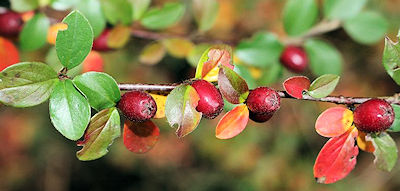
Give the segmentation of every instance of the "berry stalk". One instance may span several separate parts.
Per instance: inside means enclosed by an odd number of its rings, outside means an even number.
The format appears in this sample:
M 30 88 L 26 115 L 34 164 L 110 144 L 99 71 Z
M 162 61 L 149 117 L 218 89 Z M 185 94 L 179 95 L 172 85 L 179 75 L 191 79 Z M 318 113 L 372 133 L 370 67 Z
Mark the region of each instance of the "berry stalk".
M 177 86 L 181 84 L 175 83 L 173 84 L 118 84 L 120 91 L 131 91 L 135 90 L 142 91 L 148 91 L 154 93 L 163 94 L 167 94 L 171 91 Z M 318 102 L 327 102 L 331 103 L 347 105 L 360 104 L 365 102 L 376 97 L 357 97 L 335 96 L 329 96 L 322 98 L 314 98 L 306 94 L 302 98 L 297 100 L 315 101 Z M 380 97 L 377 98 L 385 100 L 391 104 L 399 104 L 400 106 L 400 101 L 399 94 L 396 94 L 392 96 Z M 278 95 L 282 98 L 293 99 L 298 99 L 291 96 L 284 91 L 277 91 Z

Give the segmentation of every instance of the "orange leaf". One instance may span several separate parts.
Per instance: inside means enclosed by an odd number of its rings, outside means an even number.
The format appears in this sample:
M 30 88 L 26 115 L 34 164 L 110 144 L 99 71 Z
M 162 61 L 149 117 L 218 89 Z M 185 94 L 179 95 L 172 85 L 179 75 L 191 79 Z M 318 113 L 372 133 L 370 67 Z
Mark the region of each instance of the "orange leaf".
M 49 26 L 47 37 L 47 42 L 50 44 L 55 45 L 57 35 L 59 30 L 66 30 L 68 27 L 68 25 L 64 23 L 57 23 L 55 24 L 50 27 Z
M 331 138 L 324 146 L 317 157 L 316 161 L 314 165 L 314 176 L 318 183 L 330 184 L 342 179 L 348 175 L 354 168 L 356 163 L 356 158 L 358 154 L 358 148 L 355 144 L 355 140 L 359 131 L 355 128 L 352 128 L 345 133 L 338 137 Z
M 213 81 L 217 81 L 218 77 L 218 66 L 226 66 L 232 69 L 233 69 L 232 60 L 232 51 L 231 47 L 226 45 L 221 44 L 219 45 L 215 45 L 212 47 L 206 50 L 202 55 L 199 61 L 196 69 L 196 73 L 195 77 L 197 78 L 201 78 L 211 82 Z
M 368 152 L 373 153 L 375 150 L 375 148 L 372 142 L 373 141 L 367 141 L 365 137 L 366 137 L 367 134 L 361 131 L 358 132 L 357 140 L 357 144 L 360 149 L 366 152 Z
M 216 130 L 216 137 L 220 139 L 229 139 L 234 137 L 242 132 L 245 128 L 248 122 L 249 118 L 249 111 L 246 105 L 243 104 L 236 107 L 232 110 L 225 114 L 221 119 L 217 125 Z
M 160 132 L 158 127 L 151 121 L 150 120 L 143 122 L 140 123 L 136 122 L 132 122 L 127 120 L 124 125 L 123 138 L 123 142 L 126 148 L 130 151 L 136 153 L 145 153 L 152 149 L 153 147 L 156 143 L 158 141 Z
M 157 107 L 157 111 L 154 117 L 154 118 L 158 119 L 159 118 L 164 118 L 165 116 L 165 105 L 167 97 L 167 96 L 155 94 L 150 93 L 151 97 L 152 96 L 156 103 Z
M 0 71 L 1 71 L 9 66 L 10 66 L 19 62 L 19 54 L 17 49 L 14 44 L 10 41 L 4 38 L 0 37 Z
M 91 71 L 99 72 L 103 72 L 104 71 L 104 67 L 103 60 L 100 54 L 96 51 L 92 50 L 85 59 L 83 63 L 83 73 Z
M 321 114 L 318 118 L 316 122 L 315 126 L 317 133 L 321 135 L 321 136 L 330 137 L 334 137 L 339 136 L 346 132 L 351 126 L 353 122 L 353 115 L 352 111 L 342 107 L 334 107 L 328 109 Z
M 303 76 L 293 76 L 295 77 L 291 77 L 285 80 L 283 84 L 285 90 L 289 95 L 298 99 L 300 99 L 303 97 L 302 92 L 309 89 L 311 83 L 309 79 L 307 77 Z

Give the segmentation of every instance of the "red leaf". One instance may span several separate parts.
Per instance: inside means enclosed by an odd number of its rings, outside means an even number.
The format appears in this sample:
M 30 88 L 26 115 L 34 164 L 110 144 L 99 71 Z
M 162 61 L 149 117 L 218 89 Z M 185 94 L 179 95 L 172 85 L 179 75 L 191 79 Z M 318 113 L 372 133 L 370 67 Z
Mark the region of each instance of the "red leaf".
M 0 71 L 1 71 L 9 66 L 10 66 L 19 62 L 19 54 L 17 49 L 14 44 L 10 41 L 4 38 L 0 37 Z
M 322 136 L 329 137 L 333 137 L 340 136 L 351 128 L 353 121 L 353 115 L 352 111 L 342 107 L 334 107 L 328 109 L 321 114 L 318 118 L 316 122 L 315 126 L 317 133 L 321 135 Z
M 137 122 L 126 121 L 124 125 L 123 140 L 125 147 L 132 152 L 137 153 L 145 153 L 152 149 L 153 147 L 156 143 L 158 141 L 160 132 L 158 127 L 151 121 L 147 121 L 139 123 Z
M 100 54 L 96 51 L 92 50 L 88 55 L 84 61 L 83 64 L 83 69 L 82 71 L 83 73 L 91 71 L 100 72 L 104 72 L 104 67 L 103 60 Z
M 356 128 L 352 128 L 344 134 L 338 137 L 331 138 L 324 146 L 321 150 L 316 160 L 314 167 L 314 176 L 318 183 L 330 184 L 342 179 L 348 175 L 354 168 L 356 163 L 356 158 L 359 152 L 358 148 L 355 144 L 355 140 L 357 136 L 358 132 Z
M 217 125 L 216 130 L 216 137 L 220 139 L 229 139 L 234 137 L 242 132 L 245 128 L 248 122 L 249 118 L 249 111 L 246 105 L 239 105 L 224 115 Z
M 283 84 L 285 90 L 289 95 L 298 99 L 301 99 L 302 97 L 302 92 L 309 89 L 311 83 L 309 79 L 307 77 L 303 76 L 293 76 L 295 77 L 291 77 L 285 80 Z

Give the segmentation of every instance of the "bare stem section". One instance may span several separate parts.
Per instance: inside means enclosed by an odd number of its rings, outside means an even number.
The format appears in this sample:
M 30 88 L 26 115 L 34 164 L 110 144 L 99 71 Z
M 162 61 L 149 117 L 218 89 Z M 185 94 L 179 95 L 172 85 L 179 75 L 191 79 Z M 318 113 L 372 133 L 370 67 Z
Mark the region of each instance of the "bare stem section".
M 327 102 L 331 103 L 347 105 L 360 104 L 371 99 L 376 97 L 357 97 L 335 96 L 330 96 L 322 98 L 314 98 L 308 95 L 303 95 L 303 99 L 298 99 L 291 96 L 284 91 L 278 91 L 279 96 L 282 98 L 301 100 L 321 102 Z M 118 84 L 120 90 L 125 91 L 135 91 L 133 90 L 142 91 L 146 91 L 165 95 L 167 94 L 180 84 L 176 83 L 177 84 Z M 388 103 L 395 104 L 400 104 L 399 94 L 395 94 L 394 96 L 384 97 L 377 97 L 377 98 L 386 100 Z

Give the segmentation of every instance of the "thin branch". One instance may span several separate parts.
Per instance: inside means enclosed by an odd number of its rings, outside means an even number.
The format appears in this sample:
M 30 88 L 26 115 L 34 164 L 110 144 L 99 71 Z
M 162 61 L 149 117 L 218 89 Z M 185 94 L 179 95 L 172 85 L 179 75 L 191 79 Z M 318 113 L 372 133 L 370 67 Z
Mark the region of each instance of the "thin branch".
M 311 101 L 322 102 L 327 102 L 331 103 L 348 105 L 359 104 L 374 98 L 375 97 L 355 97 L 335 96 L 330 96 L 322 98 L 314 98 L 308 95 L 303 95 L 303 99 L 298 99 L 291 96 L 285 91 L 277 91 L 281 98 L 292 99 Z M 173 84 L 118 84 L 120 90 L 125 91 L 131 91 L 136 90 L 141 91 L 145 91 L 162 94 L 166 95 L 167 94 L 180 84 L 177 83 Z M 392 104 L 400 104 L 399 94 L 395 94 L 394 96 L 386 97 L 376 97 L 380 99 L 383 99 Z

